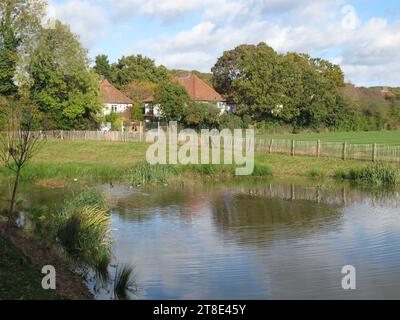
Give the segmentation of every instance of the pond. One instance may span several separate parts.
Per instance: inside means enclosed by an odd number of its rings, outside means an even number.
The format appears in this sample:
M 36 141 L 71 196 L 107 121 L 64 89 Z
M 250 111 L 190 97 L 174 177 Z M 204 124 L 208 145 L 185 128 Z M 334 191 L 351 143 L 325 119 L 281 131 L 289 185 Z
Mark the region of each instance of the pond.
M 278 182 L 262 182 L 254 183 L 250 181 L 235 185 L 162 186 L 140 189 L 132 189 L 121 186 L 99 186 L 105 191 L 112 207 L 112 235 L 114 239 L 113 252 L 116 262 L 133 264 L 138 291 L 130 299 L 384 299 L 400 299 L 400 196 L 398 192 L 385 192 L 381 194 L 353 188 L 347 185 L 324 187 L 307 183 L 293 184 Z M 72 193 L 71 189 L 24 186 L 22 190 L 28 202 L 39 204 L 60 203 L 65 196 Z M 344 291 L 342 287 L 342 268 L 345 264 L 356 267 L 357 290 Z M 107 293 L 100 291 L 95 293 L 98 299 L 108 299 Z

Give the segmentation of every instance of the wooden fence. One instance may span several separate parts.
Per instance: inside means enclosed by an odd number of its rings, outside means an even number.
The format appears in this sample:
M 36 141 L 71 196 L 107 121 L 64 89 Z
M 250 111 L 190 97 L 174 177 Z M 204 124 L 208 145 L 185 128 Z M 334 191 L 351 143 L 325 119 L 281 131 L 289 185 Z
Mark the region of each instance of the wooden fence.
M 400 163 L 400 146 L 396 146 L 376 144 L 353 144 L 336 142 L 312 141 L 304 141 L 273 139 L 268 139 L 260 137 L 255 137 L 255 150 L 259 152 L 286 154 L 294 156 L 304 156 L 333 158 L 347 160 L 360 160 L 375 161 L 396 162 Z M 45 136 L 50 139 L 73 140 L 109 141 L 114 142 L 145 142 L 146 133 L 132 132 L 118 132 L 82 131 L 47 131 L 42 133 Z

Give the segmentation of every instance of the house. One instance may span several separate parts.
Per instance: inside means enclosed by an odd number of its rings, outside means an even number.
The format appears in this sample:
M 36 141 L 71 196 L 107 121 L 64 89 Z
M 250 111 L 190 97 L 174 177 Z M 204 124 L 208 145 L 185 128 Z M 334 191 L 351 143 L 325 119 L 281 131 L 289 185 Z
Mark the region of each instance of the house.
M 127 112 L 127 110 L 133 106 L 133 101 L 129 98 L 123 93 L 112 85 L 108 80 L 104 79 L 101 83 L 100 92 L 100 96 L 105 105 L 103 112 L 104 116 L 109 115 L 112 113 L 123 113 Z
M 160 108 L 160 105 L 155 103 L 155 98 L 153 95 L 143 100 L 145 116 L 144 117 L 146 121 L 158 121 L 163 118 Z
M 193 102 L 202 103 L 208 103 L 213 104 L 221 110 L 221 114 L 226 112 L 230 113 L 234 113 L 234 105 L 230 103 L 217 92 L 210 86 L 194 74 L 190 73 L 185 73 L 176 76 L 172 81 L 172 82 L 183 86 L 186 90 L 189 96 Z M 154 96 L 150 96 L 143 101 L 145 109 L 145 117 L 148 119 L 158 119 L 162 118 L 162 114 L 160 110 L 160 106 L 154 103 Z

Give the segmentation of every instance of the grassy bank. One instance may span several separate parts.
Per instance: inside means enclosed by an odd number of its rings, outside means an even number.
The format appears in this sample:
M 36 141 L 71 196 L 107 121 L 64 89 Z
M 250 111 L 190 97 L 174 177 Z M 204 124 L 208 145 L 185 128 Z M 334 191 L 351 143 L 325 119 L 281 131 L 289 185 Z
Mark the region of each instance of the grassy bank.
M 20 250 L 0 233 L 0 300 L 18 300 L 22 299 L 29 300 L 41 300 L 43 299 L 48 300 L 61 299 L 61 296 L 53 291 L 42 290 L 41 283 L 43 276 L 38 269 L 28 262 Z
M 51 186 L 56 185 L 51 181 L 57 180 L 72 183 L 82 180 L 88 180 L 101 183 L 139 183 L 148 181 L 149 168 L 142 165 L 148 145 L 132 143 L 88 141 L 84 142 L 72 141 L 48 141 L 40 152 L 24 170 L 22 178 L 26 181 L 36 181 Z M 255 175 L 264 176 L 272 176 L 283 179 L 300 177 L 321 178 L 334 178 L 338 172 L 346 172 L 351 169 L 360 170 L 367 167 L 371 162 L 361 161 L 318 158 L 261 153 L 256 153 L 255 160 Z M 167 169 L 153 169 L 158 172 L 151 172 L 160 183 L 172 178 L 180 179 L 198 177 L 198 176 L 215 178 L 219 176 L 230 176 L 234 171 L 234 166 L 195 166 L 177 166 Z M 10 173 L 4 168 L 0 166 L 0 175 L 5 176 Z

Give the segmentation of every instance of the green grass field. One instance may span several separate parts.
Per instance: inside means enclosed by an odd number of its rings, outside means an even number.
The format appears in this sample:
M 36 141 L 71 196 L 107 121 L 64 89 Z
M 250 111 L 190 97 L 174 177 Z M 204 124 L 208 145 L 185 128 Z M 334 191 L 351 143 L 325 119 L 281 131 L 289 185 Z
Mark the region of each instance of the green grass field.
M 84 180 L 107 183 L 111 182 L 126 182 L 130 171 L 137 163 L 145 160 L 145 155 L 148 145 L 134 143 L 89 141 L 82 142 L 78 141 L 54 140 L 47 142 L 24 170 L 22 176 L 24 181 L 35 181 L 46 180 L 51 186 L 51 180 L 79 181 Z M 271 169 L 275 178 L 310 177 L 310 170 L 323 171 L 325 177 L 333 177 L 337 170 L 346 170 L 350 168 L 361 168 L 367 166 L 370 162 L 362 161 L 304 157 L 300 156 L 293 157 L 289 155 L 262 153 L 256 153 L 255 163 L 260 171 L 263 167 Z M 0 176 L 10 176 L 10 172 L 5 168 L 0 166 Z M 193 170 L 195 174 L 198 170 Z M 215 175 L 213 179 L 218 179 Z
M 258 137 L 264 137 L 268 139 L 285 139 L 301 141 L 314 141 L 318 140 L 329 142 L 346 142 L 354 144 L 373 144 L 375 143 L 385 145 L 400 145 L 400 131 L 380 131 L 374 132 L 337 132 L 315 133 L 289 134 L 257 134 Z

